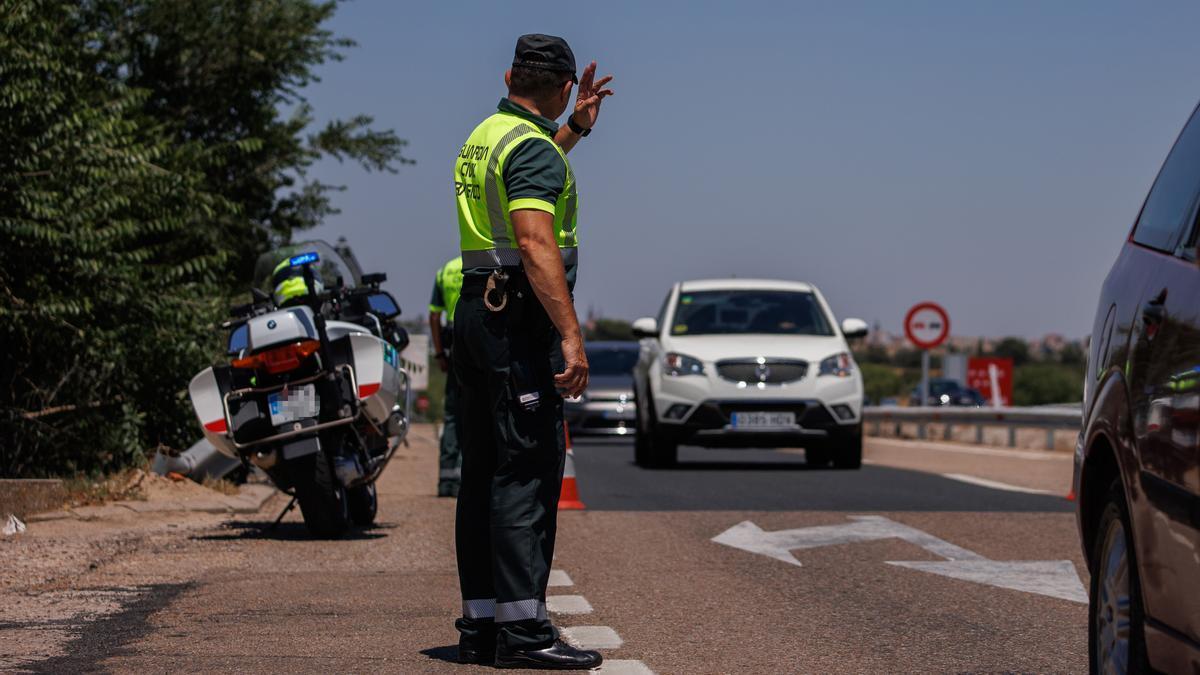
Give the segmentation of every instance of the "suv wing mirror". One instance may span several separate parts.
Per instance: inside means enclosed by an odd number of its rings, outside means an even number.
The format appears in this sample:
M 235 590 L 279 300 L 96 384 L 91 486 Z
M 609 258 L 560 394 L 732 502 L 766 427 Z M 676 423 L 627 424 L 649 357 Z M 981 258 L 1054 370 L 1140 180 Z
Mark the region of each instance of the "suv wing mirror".
M 659 330 L 656 319 L 651 317 L 643 317 L 634 321 L 631 326 L 632 332 L 635 338 L 639 339 L 648 338 L 657 338 Z
M 847 339 L 861 338 L 866 336 L 869 332 L 868 324 L 863 320 L 856 318 L 848 318 L 842 321 L 841 328 L 844 337 Z

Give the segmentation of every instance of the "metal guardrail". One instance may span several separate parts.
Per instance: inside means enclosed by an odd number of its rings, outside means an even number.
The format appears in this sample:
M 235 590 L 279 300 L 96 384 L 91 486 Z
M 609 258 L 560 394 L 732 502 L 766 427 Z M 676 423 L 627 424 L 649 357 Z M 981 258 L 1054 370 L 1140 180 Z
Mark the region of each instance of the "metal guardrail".
M 929 438 L 929 424 L 942 425 L 942 435 L 945 440 L 950 440 L 955 426 L 973 426 L 975 430 L 975 442 L 982 445 L 985 427 L 1005 427 L 1008 431 L 1008 447 L 1016 447 L 1018 429 L 1024 428 L 1043 429 L 1046 433 L 1046 445 L 1048 449 L 1054 449 L 1054 431 L 1067 429 L 1078 430 L 1083 419 L 1080 407 L 1066 406 L 990 408 L 948 407 L 881 407 L 867 406 L 863 412 L 864 423 L 872 426 L 875 435 L 880 435 L 884 424 L 895 424 L 898 436 L 901 424 L 917 424 L 919 439 Z

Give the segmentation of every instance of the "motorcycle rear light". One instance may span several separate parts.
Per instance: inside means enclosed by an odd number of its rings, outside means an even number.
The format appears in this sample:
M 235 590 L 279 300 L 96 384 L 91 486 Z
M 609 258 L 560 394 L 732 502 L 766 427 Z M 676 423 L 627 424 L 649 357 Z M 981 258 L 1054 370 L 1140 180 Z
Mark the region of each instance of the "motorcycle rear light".
M 272 348 L 244 358 L 236 359 L 232 362 L 233 367 L 241 369 L 248 369 L 263 370 L 270 374 L 276 374 L 293 370 L 301 365 L 303 361 L 318 351 L 320 344 L 317 340 L 305 340 L 294 343 Z

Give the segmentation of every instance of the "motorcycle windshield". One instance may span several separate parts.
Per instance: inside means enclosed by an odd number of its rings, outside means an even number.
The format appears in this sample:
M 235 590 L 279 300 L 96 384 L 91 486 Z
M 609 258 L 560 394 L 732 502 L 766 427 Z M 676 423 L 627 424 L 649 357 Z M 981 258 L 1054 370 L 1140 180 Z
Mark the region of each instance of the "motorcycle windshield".
M 320 261 L 313 266 L 314 273 L 318 274 L 326 289 L 335 287 L 339 276 L 346 287 L 355 287 L 361 285 L 361 272 L 348 247 L 343 247 L 346 256 L 324 241 L 311 240 L 280 247 L 262 255 L 256 261 L 254 277 L 256 287 L 270 293 L 274 285 L 272 281 L 274 271 L 281 261 L 306 253 L 316 253 Z

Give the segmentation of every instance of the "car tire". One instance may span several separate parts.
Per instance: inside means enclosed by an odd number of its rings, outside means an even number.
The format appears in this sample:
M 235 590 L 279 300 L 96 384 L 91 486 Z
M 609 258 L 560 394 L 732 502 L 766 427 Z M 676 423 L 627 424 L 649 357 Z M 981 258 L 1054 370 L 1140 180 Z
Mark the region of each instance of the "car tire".
M 650 465 L 651 461 L 650 457 L 651 439 L 648 422 L 642 418 L 648 418 L 652 415 L 648 384 L 646 390 L 645 405 L 639 403 L 635 420 L 634 459 L 636 465 L 646 467 Z
M 1151 672 L 1147 659 L 1144 629 L 1144 614 L 1139 576 L 1128 511 L 1121 482 L 1118 478 L 1110 485 L 1090 554 L 1091 575 L 1088 616 L 1089 673 L 1122 672 L 1136 674 Z M 1123 631 L 1117 629 L 1123 622 L 1128 627 Z
M 829 449 L 823 446 L 816 446 L 814 447 L 805 447 L 805 455 L 806 465 L 810 468 L 817 469 L 826 467 L 830 464 L 831 460 Z
M 834 450 L 832 459 L 834 468 L 844 470 L 855 470 L 860 469 L 862 465 L 863 443 L 862 429 L 861 425 Z
M 674 466 L 677 462 L 678 458 L 678 444 L 674 440 L 667 437 L 660 431 L 656 430 L 652 436 L 651 446 L 649 456 L 650 462 L 649 466 L 655 468 L 666 468 Z
M 647 393 L 645 407 L 645 418 L 643 422 L 640 405 L 635 441 L 635 463 L 646 468 L 659 468 L 673 466 L 677 460 L 677 444 L 664 436 L 662 432 L 657 429 L 657 416 L 652 397 L 648 394 L 650 390 L 648 384 L 646 388 Z

